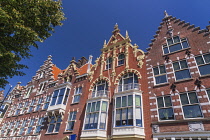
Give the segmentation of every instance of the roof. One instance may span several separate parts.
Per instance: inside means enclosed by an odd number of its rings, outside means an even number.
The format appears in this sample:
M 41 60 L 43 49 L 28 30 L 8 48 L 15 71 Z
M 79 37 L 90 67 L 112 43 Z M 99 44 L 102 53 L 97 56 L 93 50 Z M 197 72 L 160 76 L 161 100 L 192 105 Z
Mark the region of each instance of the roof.
M 57 80 L 58 78 L 59 72 L 60 74 L 62 70 L 60 69 L 55 65 L 53 65 L 52 70 L 54 71 L 52 71 L 54 78 L 54 80 Z
M 83 75 L 83 74 L 87 73 L 88 67 L 89 64 L 87 62 L 86 64 L 79 68 L 77 68 L 77 70 L 79 74 L 79 75 Z M 92 65 L 93 64 L 90 64 L 90 68 Z

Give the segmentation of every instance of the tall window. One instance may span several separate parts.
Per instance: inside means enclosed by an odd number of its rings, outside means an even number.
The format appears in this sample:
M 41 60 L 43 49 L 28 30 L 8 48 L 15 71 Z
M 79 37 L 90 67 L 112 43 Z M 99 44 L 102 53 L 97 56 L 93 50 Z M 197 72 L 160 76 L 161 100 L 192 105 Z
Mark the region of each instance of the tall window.
M 187 64 L 186 60 L 180 60 L 182 61 L 175 62 L 174 61 L 173 66 L 175 73 L 176 80 L 186 79 L 187 78 L 191 78 L 190 72 Z
M 206 91 L 210 102 L 210 89 L 209 89 L 207 90 Z
M 41 104 L 43 100 L 43 98 L 39 98 L 35 111 L 37 111 L 41 108 Z
M 86 111 L 86 115 L 84 129 L 105 129 L 106 125 L 107 108 L 108 102 L 106 101 L 98 101 L 96 102 L 92 102 L 87 104 Z
M 179 50 L 186 49 L 184 48 L 189 48 L 189 46 L 186 38 L 184 38 L 180 39 L 179 36 L 174 36 L 176 37 L 168 38 L 167 40 L 167 44 L 163 45 L 163 50 L 165 55 L 166 54 L 178 51 Z
M 174 118 L 174 113 L 172 105 L 171 98 L 170 96 L 165 96 L 161 97 L 157 97 L 158 109 L 159 115 L 159 119 L 162 120 L 173 120 Z
M 115 106 L 115 125 L 116 127 L 125 126 L 137 126 L 141 127 L 142 125 L 142 116 L 141 109 L 142 111 L 141 102 L 141 97 L 142 96 L 133 94 L 134 95 L 128 95 L 116 97 Z M 135 113 L 135 117 L 134 115 Z
M 31 120 L 28 126 L 27 133 L 25 134 L 30 134 L 32 130 L 34 123 L 35 119 L 31 119 Z
M 189 92 L 191 93 L 186 93 L 180 94 L 181 101 L 184 114 L 185 118 L 194 118 L 203 117 L 200 106 L 197 96 L 196 92 Z
M 48 109 L 49 104 L 50 102 L 51 96 L 47 96 L 45 101 L 43 109 Z
M 2 105 L 0 108 L 4 111 L 0 111 L 0 118 L 3 118 L 4 114 L 5 115 L 7 108 L 8 110 L 8 105 Z
M 19 115 L 23 104 L 21 103 L 20 102 L 16 111 L 15 115 Z
M 68 121 L 66 131 L 70 131 L 73 130 L 76 118 L 77 111 L 72 111 L 74 112 L 70 112 L 68 119 Z
M 51 133 L 58 132 L 59 131 L 62 120 L 61 115 L 57 115 L 59 116 L 51 116 L 49 124 L 48 131 L 46 132 Z
M 82 87 L 77 87 L 75 90 L 74 94 L 73 103 L 78 103 L 80 101 L 80 97 L 82 93 Z
M 22 123 L 22 124 L 19 130 L 19 134 L 17 135 L 22 135 L 24 131 L 24 130 L 27 120 L 23 120 Z
M 111 58 L 107 58 L 106 63 L 106 69 L 111 69 L 112 62 L 112 58 L 110 57 Z
M 42 124 L 44 121 L 44 117 L 40 117 L 37 123 L 35 133 L 37 133 L 35 134 L 40 133 L 42 125 Z
M 22 113 L 26 113 L 24 112 L 26 111 L 29 104 L 29 103 L 30 102 L 26 101 L 22 109 Z
M 107 97 L 108 95 L 108 85 L 106 81 L 104 80 L 102 80 L 97 83 L 96 84 L 94 87 L 92 94 L 92 98 L 97 97 Z
M 17 129 L 18 128 L 19 128 L 20 121 L 16 121 L 16 123 L 13 129 L 13 131 L 12 135 L 14 135 L 16 133 Z
M 125 55 L 124 54 L 120 54 L 118 57 L 118 66 L 123 65 L 124 65 L 125 59 Z
M 68 96 L 70 89 L 66 88 L 61 88 L 63 89 L 58 89 L 54 91 L 54 93 L 52 97 L 52 100 L 50 106 L 61 104 L 64 104 L 65 105 L 67 101 Z
M 31 86 L 27 88 L 26 98 L 28 98 L 30 95 L 32 91 L 33 87 L 34 86 Z
M 155 84 L 157 84 L 166 83 L 167 81 L 167 77 L 166 70 L 164 65 L 160 66 L 158 66 L 153 68 L 154 75 L 155 79 Z
M 134 89 L 139 89 L 138 78 L 136 75 L 137 74 L 132 73 L 128 73 L 124 75 L 121 79 L 119 83 L 118 90 L 118 92 L 123 91 Z
M 210 74 L 210 54 L 203 54 L 203 55 L 195 57 L 197 63 L 200 73 L 200 75 L 205 75 Z
M 33 101 L 32 99 L 28 112 L 32 112 L 33 110 L 34 105 L 36 101 L 35 98 Z
M 42 82 L 41 84 L 40 82 L 39 89 L 39 94 L 41 94 L 44 90 L 46 86 L 46 83 L 48 82 Z

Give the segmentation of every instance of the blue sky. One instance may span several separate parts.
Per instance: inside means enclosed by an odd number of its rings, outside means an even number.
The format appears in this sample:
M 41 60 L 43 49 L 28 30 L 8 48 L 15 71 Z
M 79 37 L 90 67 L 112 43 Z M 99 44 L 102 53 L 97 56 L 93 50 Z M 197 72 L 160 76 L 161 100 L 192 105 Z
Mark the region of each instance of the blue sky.
M 65 16 L 68 18 L 63 22 L 64 25 L 55 29 L 55 33 L 43 43 L 39 43 L 39 49 L 32 48 L 31 50 L 33 55 L 30 60 L 23 60 L 21 63 L 28 65 L 29 69 L 22 70 L 27 74 L 25 76 L 21 77 L 16 76 L 9 80 L 10 84 L 14 87 L 18 81 L 22 82 L 22 85 L 26 85 L 31 79 L 39 68 L 47 58 L 48 55 L 52 55 L 53 63 L 57 65 L 61 69 L 65 69 L 74 56 L 78 60 L 84 55 L 87 59 L 89 55 L 93 55 L 93 60 L 100 56 L 100 50 L 103 46 L 104 40 L 109 40 L 115 24 L 118 23 L 122 35 L 125 35 L 126 30 L 127 30 L 131 39 L 133 44 L 136 43 L 141 49 L 145 51 L 154 35 L 164 16 L 164 11 L 167 10 L 168 14 L 195 25 L 196 27 L 199 26 L 203 29 L 209 24 L 210 18 L 210 7 L 209 9 L 210 1 L 208 0 L 62 0 Z M 5 92 L 7 92 L 10 86 L 6 86 Z

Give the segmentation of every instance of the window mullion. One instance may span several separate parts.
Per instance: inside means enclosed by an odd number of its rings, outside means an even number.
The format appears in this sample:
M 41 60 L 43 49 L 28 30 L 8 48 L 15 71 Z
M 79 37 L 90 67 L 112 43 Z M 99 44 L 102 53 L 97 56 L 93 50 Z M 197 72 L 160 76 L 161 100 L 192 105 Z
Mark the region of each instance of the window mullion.
M 136 107 L 135 98 L 135 94 L 132 94 L 133 100 L 133 107 L 132 105 L 133 111 L 133 125 L 136 126 L 136 111 L 135 113 Z

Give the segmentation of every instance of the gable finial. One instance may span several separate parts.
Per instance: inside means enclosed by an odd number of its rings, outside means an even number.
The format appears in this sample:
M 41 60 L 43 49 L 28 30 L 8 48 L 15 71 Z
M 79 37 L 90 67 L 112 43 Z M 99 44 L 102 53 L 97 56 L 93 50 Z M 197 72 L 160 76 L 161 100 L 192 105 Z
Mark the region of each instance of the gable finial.
M 113 35 L 117 35 L 115 34 L 120 32 L 120 31 L 118 27 L 118 26 L 117 22 L 114 27 L 114 31 L 113 32 L 112 31 Z
M 129 38 L 128 31 L 126 29 L 126 38 Z
M 164 12 L 165 18 L 167 18 L 169 16 L 166 10 Z

